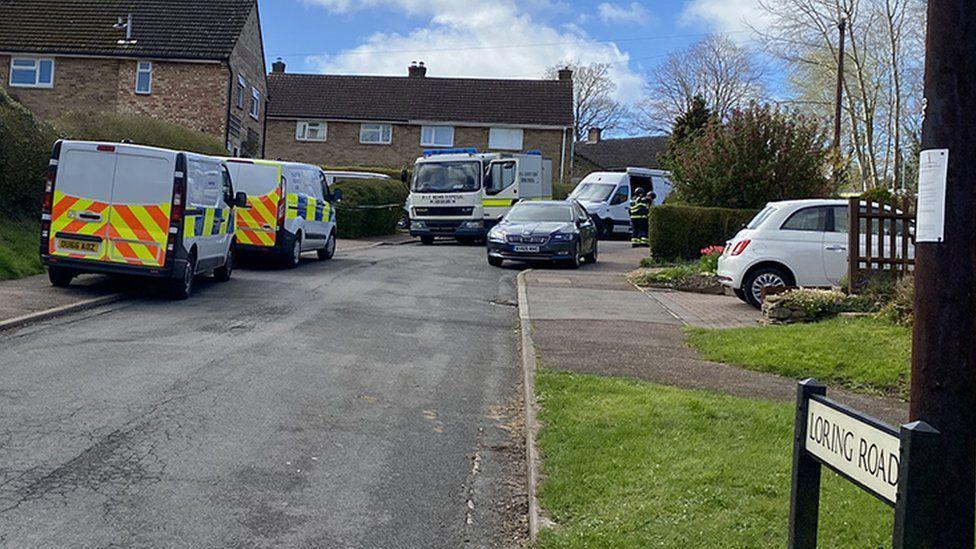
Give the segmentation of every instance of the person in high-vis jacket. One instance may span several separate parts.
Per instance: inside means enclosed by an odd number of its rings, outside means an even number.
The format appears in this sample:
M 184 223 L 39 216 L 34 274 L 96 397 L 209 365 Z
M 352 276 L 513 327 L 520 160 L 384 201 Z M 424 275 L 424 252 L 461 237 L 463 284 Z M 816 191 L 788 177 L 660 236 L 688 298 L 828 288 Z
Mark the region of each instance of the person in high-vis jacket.
M 645 247 L 649 246 L 648 230 L 648 219 L 650 203 L 645 192 L 641 187 L 634 190 L 632 202 L 630 204 L 629 210 L 631 225 L 631 241 L 633 247 Z

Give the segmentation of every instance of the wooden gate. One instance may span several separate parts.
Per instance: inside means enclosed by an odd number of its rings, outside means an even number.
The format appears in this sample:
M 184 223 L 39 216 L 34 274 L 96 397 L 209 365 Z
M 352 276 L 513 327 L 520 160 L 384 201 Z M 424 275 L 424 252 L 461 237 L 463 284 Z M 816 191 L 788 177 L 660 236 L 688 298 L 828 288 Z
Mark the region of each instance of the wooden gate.
M 884 275 L 899 276 L 914 269 L 915 223 L 916 217 L 914 199 L 907 197 L 893 197 L 887 201 L 863 201 L 857 197 L 849 199 L 849 239 L 848 248 L 849 252 L 848 281 L 849 290 L 853 292 L 873 275 Z

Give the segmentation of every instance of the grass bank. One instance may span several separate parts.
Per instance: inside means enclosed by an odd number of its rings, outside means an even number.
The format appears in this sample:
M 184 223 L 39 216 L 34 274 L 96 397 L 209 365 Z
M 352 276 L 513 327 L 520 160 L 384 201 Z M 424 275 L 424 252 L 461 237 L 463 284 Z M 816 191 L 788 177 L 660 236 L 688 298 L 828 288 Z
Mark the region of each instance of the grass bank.
M 35 221 L 18 221 L 0 220 L 0 280 L 14 279 L 40 273 L 44 270 L 39 257 L 39 224 Z
M 688 330 L 688 342 L 706 359 L 798 379 L 813 377 L 829 385 L 840 385 L 856 391 L 906 396 L 910 371 L 911 329 L 875 318 L 836 318 L 816 323 L 717 330 L 694 328 Z
M 541 370 L 536 380 L 542 426 L 539 441 L 544 461 L 540 503 L 559 526 L 541 533 L 540 548 L 645 547 L 746 548 L 783 547 L 787 540 L 793 412 L 791 405 L 670 388 L 637 381 Z M 821 498 L 821 547 L 876 547 L 889 545 L 893 514 L 888 507 L 826 470 Z

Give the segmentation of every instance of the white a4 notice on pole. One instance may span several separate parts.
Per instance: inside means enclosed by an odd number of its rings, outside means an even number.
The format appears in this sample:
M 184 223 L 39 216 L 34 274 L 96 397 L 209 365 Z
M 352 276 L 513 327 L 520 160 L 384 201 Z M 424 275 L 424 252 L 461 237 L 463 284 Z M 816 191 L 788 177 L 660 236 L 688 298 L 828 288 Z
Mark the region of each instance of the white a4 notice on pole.
M 930 149 L 920 153 L 916 232 L 916 242 L 943 242 L 945 238 L 946 185 L 949 153 L 948 149 Z

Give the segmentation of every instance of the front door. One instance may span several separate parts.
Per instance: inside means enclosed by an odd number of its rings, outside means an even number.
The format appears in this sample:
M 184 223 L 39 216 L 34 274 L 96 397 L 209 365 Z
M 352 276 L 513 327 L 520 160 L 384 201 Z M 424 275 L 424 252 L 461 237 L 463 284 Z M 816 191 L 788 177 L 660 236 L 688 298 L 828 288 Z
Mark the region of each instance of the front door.
M 483 203 L 486 220 L 494 220 L 506 214 L 514 203 L 518 202 L 517 168 L 516 159 L 494 161 L 490 163 L 485 183 Z
M 784 222 L 779 231 L 771 232 L 769 236 L 770 246 L 775 245 L 777 250 L 781 250 L 796 279 L 796 283 L 801 286 L 828 286 L 832 283 L 826 278 L 824 270 L 824 252 L 825 238 L 831 208 L 825 205 L 798 209 Z
M 610 199 L 609 206 L 610 216 L 614 224 L 614 230 L 618 232 L 630 232 L 630 218 L 629 209 L 631 196 L 629 184 L 623 183 L 618 186 Z

